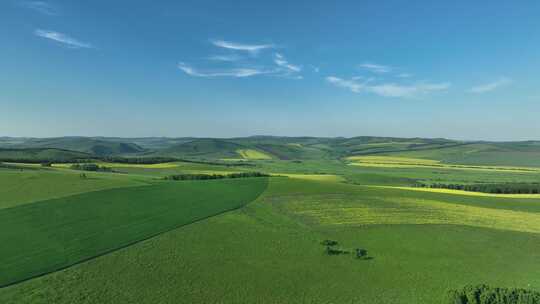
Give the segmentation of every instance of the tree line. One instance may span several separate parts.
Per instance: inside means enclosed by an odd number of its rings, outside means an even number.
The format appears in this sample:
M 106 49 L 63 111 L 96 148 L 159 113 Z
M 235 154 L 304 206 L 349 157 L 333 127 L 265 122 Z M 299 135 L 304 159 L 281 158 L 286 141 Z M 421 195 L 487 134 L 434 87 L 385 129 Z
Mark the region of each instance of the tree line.
M 417 183 L 413 186 L 423 188 L 433 188 L 442 189 L 461 190 L 466 191 L 487 193 L 496 194 L 540 194 L 540 183 L 512 183 L 490 184 L 455 184 L 435 183 L 431 184 Z
M 135 157 L 106 156 L 102 157 L 94 156 L 84 158 L 68 157 L 26 157 L 22 156 L 20 157 L 0 157 L 0 162 L 25 163 L 31 164 L 62 163 L 90 163 L 100 161 L 113 163 L 134 164 L 155 164 L 171 162 L 181 162 L 223 166 L 228 167 L 236 167 L 240 166 L 247 167 L 252 167 L 256 166 L 255 164 L 246 162 L 222 162 L 206 160 L 201 160 L 185 159 L 170 157 L 153 156 Z
M 15 165 L 3 163 L 4 162 L 0 162 L 0 168 L 9 169 L 23 169 L 20 167 Z
M 152 157 L 148 156 L 142 157 L 120 157 L 109 156 L 105 157 L 102 157 L 99 159 L 105 162 L 117 163 L 130 164 L 155 164 L 180 161 L 179 160 L 179 159 L 171 157 Z
M 218 174 L 180 174 L 172 175 L 164 177 L 165 180 L 206 180 L 221 179 L 232 178 L 230 179 L 239 178 L 263 177 L 267 177 L 271 175 L 259 172 L 242 172 L 240 173 Z
M 86 163 L 82 164 L 72 164 L 69 169 L 85 171 L 89 171 L 98 172 L 96 171 L 105 172 L 113 172 L 112 168 L 104 166 L 100 166 L 94 163 Z
M 487 285 L 483 284 L 474 286 L 472 285 L 467 286 L 460 290 L 451 290 L 448 294 L 448 298 L 446 303 L 451 304 L 540 304 L 540 293 L 531 290 L 512 288 L 493 288 Z

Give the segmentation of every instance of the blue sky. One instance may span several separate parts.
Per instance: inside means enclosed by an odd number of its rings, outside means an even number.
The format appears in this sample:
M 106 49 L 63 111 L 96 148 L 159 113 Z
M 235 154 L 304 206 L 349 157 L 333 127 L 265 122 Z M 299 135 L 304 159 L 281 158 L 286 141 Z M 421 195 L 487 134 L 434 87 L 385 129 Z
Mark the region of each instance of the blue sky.
M 266 134 L 276 135 L 345 136 L 365 135 L 500 140 L 540 139 L 540 1 L 315 1 L 145 1 L 5 0 L 0 3 L 0 136 L 60 136 L 64 135 L 109 136 L 198 136 L 227 137 Z

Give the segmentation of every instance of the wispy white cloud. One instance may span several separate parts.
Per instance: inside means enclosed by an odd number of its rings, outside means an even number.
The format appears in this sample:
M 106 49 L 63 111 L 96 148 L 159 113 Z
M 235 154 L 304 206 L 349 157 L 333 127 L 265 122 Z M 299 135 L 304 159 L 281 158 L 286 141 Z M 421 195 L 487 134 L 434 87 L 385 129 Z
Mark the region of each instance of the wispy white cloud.
M 302 69 L 300 66 L 294 65 L 288 62 L 282 54 L 276 53 L 275 56 L 274 60 L 275 64 L 281 67 L 286 69 L 289 72 L 294 72 L 296 73 L 301 71 Z
M 277 53 L 267 53 L 263 59 L 262 56 L 256 56 L 262 50 L 277 48 L 272 44 L 245 44 L 221 40 L 210 40 L 213 45 L 231 51 L 228 53 L 206 57 L 206 59 L 211 61 L 220 62 L 219 66 L 209 66 L 203 69 L 197 68 L 183 62 L 178 63 L 177 67 L 182 71 L 190 76 L 210 78 L 221 77 L 232 77 L 241 78 L 262 75 L 291 79 L 304 79 L 300 73 L 303 69 L 301 66 L 290 63 L 283 54 Z M 231 68 L 224 68 L 224 64 L 228 64 Z M 250 56 L 246 56 L 246 54 L 240 52 L 247 52 Z M 270 65 L 268 59 L 274 64 Z
M 447 82 L 445 83 L 421 83 L 410 85 L 403 85 L 391 83 L 369 86 L 368 85 L 367 90 L 378 95 L 386 97 L 403 97 L 410 98 L 435 92 L 440 91 L 445 91 L 452 85 Z
M 410 85 L 406 85 L 391 83 L 372 84 L 373 78 L 364 79 L 361 83 L 359 78 L 348 80 L 333 76 L 331 76 L 326 78 L 327 82 L 339 87 L 345 88 L 355 93 L 365 92 L 374 94 L 385 97 L 396 97 L 409 98 L 416 97 L 434 92 L 447 90 L 452 85 L 449 83 L 419 83 Z
M 246 51 L 252 54 L 256 54 L 260 51 L 266 49 L 271 49 L 276 47 L 272 44 L 245 44 L 227 41 L 221 40 L 211 40 L 212 44 L 216 45 L 215 46 L 227 49 L 239 51 Z
M 468 91 L 472 93 L 477 93 L 477 94 L 489 92 L 494 90 L 500 87 L 508 85 L 512 83 L 512 79 L 505 77 L 501 77 L 498 79 L 490 83 L 483 84 L 476 86 L 473 87 Z
M 330 77 L 326 77 L 327 82 L 328 82 L 336 86 L 348 89 L 353 92 L 357 93 L 361 92 L 364 88 L 364 85 L 354 80 L 347 80 L 333 76 L 328 76 Z
M 37 29 L 34 33 L 37 36 L 55 41 L 60 43 L 68 47 L 73 48 L 95 48 L 92 44 L 80 41 L 65 34 L 53 31 Z
M 212 78 L 217 77 L 232 77 L 241 78 L 254 76 L 264 74 L 268 74 L 272 71 L 267 71 L 255 68 L 237 68 L 218 70 L 214 70 L 202 71 L 194 68 L 180 61 L 177 66 L 182 71 L 191 76 L 198 77 Z
M 233 62 L 238 61 L 242 59 L 242 57 L 237 55 L 232 54 L 230 55 L 216 55 L 208 57 L 208 59 L 214 61 Z
M 43 1 L 21 1 L 20 5 L 26 8 L 31 9 L 38 12 L 46 15 L 55 16 L 59 14 L 57 9 L 54 6 L 47 2 Z
M 392 67 L 384 65 L 376 64 L 367 62 L 360 65 L 358 66 L 361 68 L 377 74 L 382 74 L 391 72 L 393 69 Z

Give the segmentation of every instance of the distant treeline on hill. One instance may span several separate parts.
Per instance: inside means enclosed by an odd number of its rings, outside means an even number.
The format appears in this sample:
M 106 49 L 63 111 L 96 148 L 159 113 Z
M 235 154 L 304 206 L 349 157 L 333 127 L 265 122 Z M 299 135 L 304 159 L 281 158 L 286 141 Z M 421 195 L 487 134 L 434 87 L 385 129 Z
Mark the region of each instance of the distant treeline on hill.
M 136 164 L 154 164 L 170 162 L 183 161 L 175 158 L 165 157 L 98 157 L 76 158 L 57 158 L 53 157 L 39 158 L 27 158 L 25 157 L 15 158 L 0 158 L 0 161 L 6 162 L 19 163 L 30 163 L 34 164 L 45 163 L 89 163 L 99 161 L 115 163 Z
M 513 183 L 491 184 L 451 184 L 437 183 L 431 184 L 417 183 L 413 186 L 423 188 L 431 188 L 442 189 L 461 190 L 466 191 L 487 193 L 496 194 L 540 194 L 540 183 Z
M 170 157 L 103 157 L 99 159 L 105 162 L 117 163 L 132 164 L 155 164 L 180 161 L 178 159 Z
M 522 289 L 502 288 L 493 288 L 486 285 L 479 285 L 477 286 L 467 286 L 460 290 L 453 290 L 449 292 L 448 299 L 446 303 L 451 304 L 540 304 L 540 293 L 529 290 Z
M 150 157 L 147 156 L 143 157 L 102 157 L 98 159 L 105 162 L 115 163 L 134 164 L 155 164 L 173 162 L 180 162 L 201 164 L 210 165 L 216 165 L 229 167 L 236 166 L 255 166 L 254 164 L 242 162 L 226 162 L 208 161 L 202 160 L 184 159 L 169 157 Z
M 0 168 L 7 169 L 21 169 L 21 167 L 15 165 L 9 164 L 7 164 L 0 162 Z
M 216 165 L 229 167 L 246 166 L 252 167 L 256 165 L 252 163 L 248 163 L 244 161 L 236 162 L 226 161 L 228 162 L 222 162 L 203 160 L 183 159 L 177 159 L 177 161 L 200 164 L 212 165 Z
M 169 180 L 207 180 L 232 178 L 240 178 L 263 177 L 267 177 L 271 175 L 259 172 L 240 172 L 242 173 L 219 174 L 182 174 L 172 175 L 164 177 L 164 179 Z
M 14 163 L 31 164 L 54 163 L 75 163 L 94 162 L 100 160 L 97 158 L 71 159 L 63 158 L 10 158 L 6 158 L 2 157 L 1 159 L 0 157 L 0 162 Z
M 71 169 L 76 170 L 89 171 L 93 171 L 98 172 L 96 171 L 105 172 L 111 172 L 113 171 L 112 168 L 98 165 L 93 163 L 86 163 L 84 164 L 74 164 L 70 166 Z
M 80 157 L 57 157 L 53 156 L 49 157 L 23 156 L 19 157 L 2 157 L 0 154 L 0 162 L 37 164 L 54 163 L 90 163 L 100 161 L 113 163 L 134 164 L 155 164 L 173 162 L 181 162 L 223 166 L 230 167 L 242 166 L 249 167 L 255 166 L 254 164 L 245 162 L 224 162 L 188 159 L 183 159 L 171 157 L 152 156 L 134 157 L 107 156 L 103 157 L 96 156 Z

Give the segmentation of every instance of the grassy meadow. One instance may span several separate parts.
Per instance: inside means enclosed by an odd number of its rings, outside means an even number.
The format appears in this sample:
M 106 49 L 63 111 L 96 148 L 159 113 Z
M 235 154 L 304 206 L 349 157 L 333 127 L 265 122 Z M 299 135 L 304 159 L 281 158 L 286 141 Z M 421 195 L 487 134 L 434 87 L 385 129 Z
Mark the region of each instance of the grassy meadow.
M 447 141 L 389 140 L 385 142 L 371 138 L 333 142 L 302 137 L 282 143 L 276 138 L 249 139 L 235 139 L 228 143 L 217 140 L 199 140 L 187 146 L 175 141 L 163 150 L 187 151 L 199 155 L 212 155 L 213 159 L 169 160 L 155 163 L 119 162 L 104 158 L 91 161 L 106 170 L 91 172 L 72 169 L 72 162 L 54 162 L 44 165 L 7 162 L 0 166 L 0 240 L 0 303 L 376 303 L 444 303 L 448 290 L 458 290 L 468 285 L 487 284 L 494 287 L 540 290 L 540 194 L 495 194 L 445 189 L 415 187 L 417 183 L 478 184 L 540 184 L 540 171 L 535 162 L 521 162 L 499 156 L 480 164 L 467 156 L 457 159 L 456 151 L 480 150 L 467 154 L 488 153 L 482 144 L 458 145 Z M 244 173 L 261 172 L 271 176 L 228 179 L 178 181 L 164 178 L 175 175 Z M 532 148 L 502 144 L 489 149 L 530 154 Z M 335 240 L 339 254 L 329 255 L 322 240 Z M 367 249 L 368 257 L 360 260 L 354 256 L 357 248 Z M 242 161 L 224 160 L 240 157 Z M 142 139 L 139 144 L 149 149 Z

